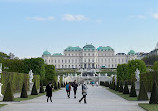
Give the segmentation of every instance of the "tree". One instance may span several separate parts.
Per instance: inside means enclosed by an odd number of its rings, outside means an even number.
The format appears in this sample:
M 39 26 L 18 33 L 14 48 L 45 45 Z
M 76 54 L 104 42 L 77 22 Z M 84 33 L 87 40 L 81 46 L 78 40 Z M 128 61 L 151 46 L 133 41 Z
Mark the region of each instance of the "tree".
M 131 89 L 129 96 L 132 97 L 137 97 L 135 86 L 135 84 L 136 83 L 132 82 Z
M 61 88 L 60 83 L 59 81 L 58 83 L 58 89 L 60 89 Z
M 47 83 L 52 82 L 52 83 L 57 82 L 57 77 L 55 69 L 55 66 L 53 65 L 45 65 L 45 78 L 47 79 Z
M 148 97 L 146 89 L 143 81 L 141 81 L 140 84 L 140 89 L 139 91 L 138 100 L 142 101 L 140 100 L 148 100 Z
M 25 59 L 23 60 L 24 64 L 24 73 L 27 73 L 31 70 L 33 70 L 33 73 L 39 75 L 40 75 L 42 81 L 45 77 L 45 67 L 44 60 L 41 58 L 32 58 L 30 59 Z
M 57 84 L 58 83 L 54 82 L 54 89 L 57 90 L 58 88 Z
M 132 79 L 132 75 L 134 75 L 135 78 L 135 72 L 137 68 L 140 72 L 141 73 L 146 72 L 146 66 L 144 61 L 140 60 L 130 60 L 132 61 L 128 61 L 128 75 L 129 77 L 128 78 Z
M 120 83 L 119 92 L 123 92 L 123 84 L 121 80 Z
M 158 104 L 158 87 L 156 81 L 154 81 L 153 85 L 150 99 L 149 104 Z
M 37 89 L 36 86 L 36 82 L 34 82 L 31 93 L 31 95 L 38 95 Z
M 39 93 L 44 93 L 43 83 L 44 82 L 40 81 L 40 89 Z
M 146 57 L 145 57 L 142 59 L 145 63 L 147 65 L 153 65 L 155 61 L 158 61 L 158 55 L 151 55 Z
M 24 82 L 23 85 L 20 98 L 28 98 L 26 87 Z
M 155 61 L 154 64 L 153 68 L 155 71 L 158 70 L 158 61 Z
M 13 101 L 14 99 L 13 93 L 11 88 L 10 81 L 7 85 L 4 95 L 3 101 Z
M 115 86 L 115 91 L 119 91 L 119 82 L 118 80 L 116 87 Z
M 126 81 L 125 80 L 125 85 L 123 90 L 123 94 L 129 94 L 128 82 Z

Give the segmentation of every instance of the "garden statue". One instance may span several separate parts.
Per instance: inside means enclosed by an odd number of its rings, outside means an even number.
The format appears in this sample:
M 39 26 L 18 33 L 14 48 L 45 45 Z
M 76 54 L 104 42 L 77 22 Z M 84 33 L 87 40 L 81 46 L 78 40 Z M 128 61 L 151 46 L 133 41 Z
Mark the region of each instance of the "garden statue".
M 140 81 L 140 75 L 139 77 L 140 73 L 140 72 L 137 68 L 135 72 L 136 78 L 137 79 L 135 80 Z
M 140 88 L 140 78 L 139 74 L 140 76 L 140 72 L 137 68 L 135 72 L 136 79 L 137 81 L 135 83 L 136 90 L 139 90 Z
M 105 77 L 107 77 L 107 73 L 106 72 Z
M 32 89 L 33 85 L 33 80 L 32 82 L 33 78 L 33 73 L 31 69 L 29 72 L 29 78 L 30 90 Z

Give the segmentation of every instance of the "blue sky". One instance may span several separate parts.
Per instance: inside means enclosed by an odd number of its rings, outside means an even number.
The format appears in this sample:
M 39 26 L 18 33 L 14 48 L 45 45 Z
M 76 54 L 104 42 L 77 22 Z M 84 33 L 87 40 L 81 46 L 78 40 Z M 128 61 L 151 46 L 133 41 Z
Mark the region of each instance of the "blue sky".
M 21 58 L 28 57 L 40 57 L 45 49 L 53 54 L 58 52 L 62 53 L 64 49 L 70 46 L 78 46 L 83 47 L 86 43 L 90 44 L 92 43 L 96 48 L 100 46 L 110 46 L 114 49 L 116 53 L 121 52 L 127 53 L 131 48 L 137 52 L 148 52 L 154 49 L 156 44 L 158 41 L 158 1 L 154 0 L 89 0 L 0 0 L 0 50 L 6 53 L 13 52 L 17 56 Z

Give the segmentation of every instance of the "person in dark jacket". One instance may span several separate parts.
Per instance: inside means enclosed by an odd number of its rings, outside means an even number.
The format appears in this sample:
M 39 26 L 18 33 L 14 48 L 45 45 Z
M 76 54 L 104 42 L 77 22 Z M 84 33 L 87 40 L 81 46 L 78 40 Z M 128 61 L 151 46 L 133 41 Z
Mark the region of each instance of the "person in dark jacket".
M 76 98 L 76 94 L 78 85 L 76 82 L 76 80 L 75 80 L 72 85 L 74 92 L 74 98 Z
M 47 101 L 48 103 L 49 97 L 51 102 L 52 102 L 52 83 L 49 83 L 46 87 L 46 91 Z

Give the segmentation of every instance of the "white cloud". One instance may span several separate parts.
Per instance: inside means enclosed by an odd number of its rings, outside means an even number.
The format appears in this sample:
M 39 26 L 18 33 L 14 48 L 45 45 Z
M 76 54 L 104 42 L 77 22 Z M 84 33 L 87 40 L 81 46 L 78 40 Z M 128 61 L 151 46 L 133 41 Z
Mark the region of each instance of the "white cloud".
M 153 13 L 151 14 L 153 18 L 158 19 L 158 13 Z
M 147 18 L 143 15 L 130 15 L 130 18 L 134 18 L 143 19 Z
M 88 18 L 83 15 L 75 15 L 69 14 L 65 14 L 62 18 L 63 20 L 68 21 L 79 21 L 88 20 L 86 19 Z
M 50 21 L 54 20 L 54 17 L 52 16 L 48 16 L 50 17 L 27 17 L 27 20 L 31 20 L 40 21 Z

